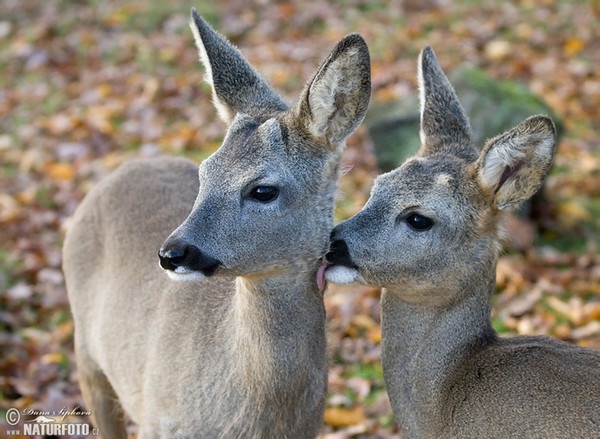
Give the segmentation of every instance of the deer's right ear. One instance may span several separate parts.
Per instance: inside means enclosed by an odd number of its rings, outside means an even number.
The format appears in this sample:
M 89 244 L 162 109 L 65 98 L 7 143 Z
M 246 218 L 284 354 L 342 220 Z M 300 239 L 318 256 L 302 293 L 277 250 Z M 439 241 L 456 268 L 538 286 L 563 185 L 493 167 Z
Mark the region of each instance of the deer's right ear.
M 371 90 L 370 59 L 368 48 L 362 37 L 357 34 L 350 34 L 340 41 L 318 70 L 301 95 L 296 114 L 299 122 L 304 125 L 311 135 L 317 138 L 325 139 L 327 145 L 334 149 L 343 144 L 345 140 L 362 122 L 368 108 Z
M 538 191 L 550 169 L 556 146 L 556 131 L 552 120 L 545 116 L 532 116 L 512 129 L 489 141 L 484 148 L 476 164 L 479 184 L 484 190 L 493 194 L 496 207 L 502 208 L 529 198 Z
M 194 7 L 189 24 L 199 51 L 200 59 L 206 70 L 206 80 L 212 87 L 214 104 L 221 118 L 227 123 L 231 123 L 238 112 L 254 116 L 267 115 L 289 109 L 285 100 L 276 93 L 250 64 L 245 59 L 238 49 L 234 46 L 224 37 L 214 30 L 200 15 Z

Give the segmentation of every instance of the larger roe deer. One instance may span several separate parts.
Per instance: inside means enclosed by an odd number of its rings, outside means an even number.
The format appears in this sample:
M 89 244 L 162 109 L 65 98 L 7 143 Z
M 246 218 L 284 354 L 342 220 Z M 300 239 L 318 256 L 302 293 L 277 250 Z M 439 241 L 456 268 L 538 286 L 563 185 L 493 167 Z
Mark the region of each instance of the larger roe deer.
M 315 437 L 322 423 L 327 377 L 324 301 L 315 281 L 319 258 L 326 252 L 333 221 L 333 200 L 344 141 L 363 119 L 370 98 L 370 64 L 368 50 L 362 38 L 354 33 L 341 40 L 304 89 L 297 104 L 291 108 L 254 70 L 235 47 L 213 30 L 194 9 L 190 24 L 212 89 L 215 107 L 230 126 L 221 147 L 199 166 L 187 160 L 172 157 L 127 163 L 92 190 L 74 216 L 64 244 L 64 270 L 75 323 L 76 354 L 82 393 L 104 438 L 126 438 L 124 414 L 139 426 L 138 437 L 187 438 L 306 438 Z
M 358 281 L 385 288 L 382 297 L 382 357 L 384 377 L 396 417 L 405 439 L 418 438 L 493 438 L 516 439 L 600 438 L 600 352 L 541 336 L 499 337 L 490 325 L 490 301 L 494 286 L 499 244 L 500 209 L 530 197 L 539 189 L 550 168 L 555 148 L 555 130 L 550 118 L 533 116 L 507 132 L 487 142 L 480 154 L 472 145 L 470 125 L 455 92 L 442 71 L 431 48 L 426 47 L 420 55 L 419 78 L 421 105 L 421 148 L 416 157 L 409 159 L 399 168 L 377 178 L 367 204 L 356 216 L 338 225 L 332 233 L 331 248 L 319 273 L 329 281 L 343 283 Z

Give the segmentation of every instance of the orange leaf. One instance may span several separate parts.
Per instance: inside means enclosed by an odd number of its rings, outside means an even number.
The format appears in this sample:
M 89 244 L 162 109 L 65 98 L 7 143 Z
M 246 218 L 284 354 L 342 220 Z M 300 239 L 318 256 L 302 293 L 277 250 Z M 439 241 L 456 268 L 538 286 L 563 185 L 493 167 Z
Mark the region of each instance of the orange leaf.
M 355 314 L 351 319 L 351 323 L 356 326 L 360 328 L 363 328 L 368 329 L 378 325 L 377 324 L 370 316 L 363 314 Z
M 361 406 L 357 406 L 353 408 L 332 407 L 325 410 L 324 421 L 328 424 L 335 427 L 344 427 L 358 424 L 362 422 L 366 419 L 363 407 Z
M 56 180 L 71 181 L 73 180 L 75 173 L 73 168 L 71 164 L 67 163 L 62 163 L 51 163 L 45 166 L 45 170 L 50 176 L 52 178 Z
M 374 343 L 380 343 L 382 338 L 381 334 L 381 330 L 380 326 L 376 326 L 369 329 L 367 333 L 367 338 L 373 342 Z
M 64 360 L 64 355 L 60 353 L 54 352 L 56 353 L 49 353 L 44 355 L 41 359 L 42 364 L 54 364 L 52 363 L 58 364 L 62 363 Z
M 563 45 L 563 50 L 564 54 L 568 56 L 572 56 L 576 55 L 581 52 L 585 47 L 584 41 L 576 37 L 574 37 L 567 40 Z

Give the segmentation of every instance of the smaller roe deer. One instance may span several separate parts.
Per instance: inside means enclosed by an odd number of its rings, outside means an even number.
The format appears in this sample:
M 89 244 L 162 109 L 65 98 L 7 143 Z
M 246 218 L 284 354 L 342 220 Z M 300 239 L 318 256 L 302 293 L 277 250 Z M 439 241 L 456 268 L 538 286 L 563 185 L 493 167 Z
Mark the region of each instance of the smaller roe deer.
M 439 66 L 431 48 L 426 47 L 421 54 L 419 64 L 422 146 L 417 156 L 408 160 L 399 168 L 377 178 L 367 204 L 356 216 L 338 225 L 332 232 L 330 250 L 319 272 L 321 281 L 344 283 L 359 281 L 385 288 L 382 298 L 382 358 L 385 381 L 395 413 L 405 439 L 418 438 L 506 438 L 600 438 L 600 352 L 540 336 L 498 337 L 490 325 L 490 304 L 499 249 L 500 209 L 531 197 L 540 187 L 550 168 L 555 148 L 555 129 L 550 119 L 543 116 L 531 117 L 511 130 L 489 141 L 479 155 L 472 145 L 470 125 L 452 87 Z
M 313 438 L 321 427 L 327 384 L 327 365 L 324 302 L 314 278 L 321 258 L 326 251 L 333 222 L 334 193 L 344 141 L 362 121 L 370 98 L 370 64 L 367 46 L 355 33 L 341 40 L 304 89 L 297 104 L 291 108 L 258 74 L 225 38 L 218 34 L 193 9 L 191 25 L 220 116 L 230 125 L 222 146 L 199 166 L 185 159 L 169 158 L 128 162 L 91 191 L 77 211 L 66 237 L 63 254 L 65 276 L 74 319 L 77 362 L 82 393 L 104 438 L 126 438 L 123 411 L 139 426 L 138 438 Z

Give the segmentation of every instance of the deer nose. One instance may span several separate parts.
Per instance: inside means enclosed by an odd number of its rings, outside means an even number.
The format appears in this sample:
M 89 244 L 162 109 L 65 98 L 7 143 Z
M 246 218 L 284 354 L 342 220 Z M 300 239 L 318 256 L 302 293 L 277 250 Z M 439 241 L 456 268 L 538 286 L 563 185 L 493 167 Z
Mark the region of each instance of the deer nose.
M 352 259 L 350 255 L 348 246 L 346 242 L 342 239 L 334 239 L 330 244 L 330 248 L 328 252 L 325 257 L 325 260 L 331 264 L 342 265 L 349 267 L 354 267 L 356 266 Z
M 164 246 L 160 249 L 158 254 L 161 267 L 166 270 L 175 271 L 178 267 L 187 265 L 186 263 L 192 255 L 193 251 L 190 246 L 179 246 L 171 244 Z
M 163 269 L 179 273 L 185 273 L 197 271 L 207 276 L 212 275 L 221 264 L 219 261 L 209 256 L 202 252 L 194 245 L 185 242 L 179 239 L 173 239 L 169 238 L 163 245 L 158 253 L 160 265 Z

